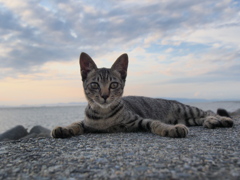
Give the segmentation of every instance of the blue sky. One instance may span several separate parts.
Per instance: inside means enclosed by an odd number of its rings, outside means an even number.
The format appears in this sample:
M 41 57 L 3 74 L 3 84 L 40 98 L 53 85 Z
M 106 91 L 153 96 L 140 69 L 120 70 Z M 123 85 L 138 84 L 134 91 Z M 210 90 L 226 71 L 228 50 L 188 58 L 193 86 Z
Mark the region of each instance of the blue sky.
M 188 98 L 230 100 L 240 100 L 240 5 L 239 1 L 221 0 L 204 0 L 200 1 L 184 0 L 180 1 L 174 0 L 163 1 L 153 0 L 145 1 L 141 0 L 105 1 L 78 1 L 74 0 L 42 1 L 25 0 L 9 1 L 0 0 L 0 105 L 19 105 L 23 104 L 32 105 L 54 103 L 78 102 L 85 100 L 79 73 L 78 57 L 81 52 L 86 52 L 94 59 L 98 67 L 110 67 L 115 60 L 123 53 L 128 53 L 130 62 L 129 67 L 125 95 L 141 95 L 155 97 Z

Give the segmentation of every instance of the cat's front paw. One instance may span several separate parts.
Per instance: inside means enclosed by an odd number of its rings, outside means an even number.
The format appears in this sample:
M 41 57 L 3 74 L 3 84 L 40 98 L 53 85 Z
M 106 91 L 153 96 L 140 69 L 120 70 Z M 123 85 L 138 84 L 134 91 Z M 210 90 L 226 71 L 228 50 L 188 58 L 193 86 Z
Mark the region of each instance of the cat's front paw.
M 233 119 L 232 119 L 229 117 L 220 117 L 220 121 L 222 125 L 222 127 L 232 127 L 234 123 L 233 124 Z
M 180 124 L 172 125 L 161 123 L 157 121 L 154 121 L 151 125 L 151 132 L 155 134 L 157 134 L 161 136 L 167 137 L 178 138 L 182 138 L 186 137 L 189 131 L 187 127 L 183 124 Z
M 207 117 L 203 124 L 204 127 L 211 129 L 213 129 L 217 127 L 232 127 L 233 125 L 233 120 L 231 118 L 227 117 L 220 117 L 210 116 L 208 117 Z
M 57 127 L 53 129 L 52 132 L 52 137 L 55 138 L 68 138 L 74 136 L 74 132 L 73 129 L 64 127 Z
M 174 125 L 171 125 L 166 128 L 162 129 L 161 133 L 156 133 L 158 134 L 165 137 L 179 138 L 183 138 L 187 136 L 188 132 L 188 128 L 183 124 L 178 124 Z
M 163 136 L 165 136 L 175 138 L 182 138 L 186 137 L 189 131 L 187 127 L 185 125 L 181 124 L 177 124 L 177 125 L 172 126 L 163 131 Z

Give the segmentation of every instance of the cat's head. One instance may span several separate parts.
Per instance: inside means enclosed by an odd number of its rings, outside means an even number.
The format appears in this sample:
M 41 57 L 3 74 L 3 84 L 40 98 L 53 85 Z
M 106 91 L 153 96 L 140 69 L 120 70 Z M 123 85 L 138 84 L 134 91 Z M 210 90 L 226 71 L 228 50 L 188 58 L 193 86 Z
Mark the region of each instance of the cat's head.
M 92 59 L 89 55 L 85 53 L 81 53 L 79 61 L 80 65 L 80 71 L 82 78 L 85 95 L 91 107 L 92 106 L 97 106 L 102 108 L 106 108 L 113 104 L 117 103 L 121 98 L 123 93 L 126 77 L 127 76 L 128 58 L 127 54 L 122 54 L 115 62 L 110 69 L 108 68 L 98 68 Z

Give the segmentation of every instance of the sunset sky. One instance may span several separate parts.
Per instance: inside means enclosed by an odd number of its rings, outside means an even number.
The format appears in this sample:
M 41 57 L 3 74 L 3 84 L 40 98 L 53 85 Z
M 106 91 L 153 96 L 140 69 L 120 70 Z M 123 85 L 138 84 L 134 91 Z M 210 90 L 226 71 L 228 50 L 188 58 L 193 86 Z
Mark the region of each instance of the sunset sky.
M 79 53 L 84 52 L 89 54 L 99 67 L 110 67 L 115 60 L 123 53 L 128 53 L 129 59 L 129 65 L 127 81 L 124 95 L 138 95 L 167 98 L 183 98 L 229 100 L 240 100 L 240 1 L 220 0 L 160 0 L 130 0 L 116 1 L 106 0 L 102 1 L 98 0 L 83 1 L 77 0 L 18 0 L 12 1 L 0 0 L 0 106 L 36 105 L 57 103 L 80 102 L 85 101 L 79 69 Z

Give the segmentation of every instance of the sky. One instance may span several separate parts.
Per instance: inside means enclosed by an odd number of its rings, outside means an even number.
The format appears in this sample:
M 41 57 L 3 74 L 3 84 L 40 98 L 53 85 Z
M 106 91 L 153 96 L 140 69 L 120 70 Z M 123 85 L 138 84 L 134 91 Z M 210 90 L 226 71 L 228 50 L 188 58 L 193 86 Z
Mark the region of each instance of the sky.
M 138 95 L 154 97 L 171 98 L 206 99 L 223 100 L 240 100 L 240 2 L 235 0 L 201 0 L 125 0 L 119 1 L 107 0 L 103 1 L 99 0 L 20 0 L 12 1 L 0 0 L 0 106 L 38 105 L 59 103 L 80 102 L 86 101 L 83 91 L 79 67 L 79 56 L 82 51 L 88 53 L 99 67 L 110 67 L 121 54 L 127 53 L 129 57 L 128 75 L 124 95 Z

